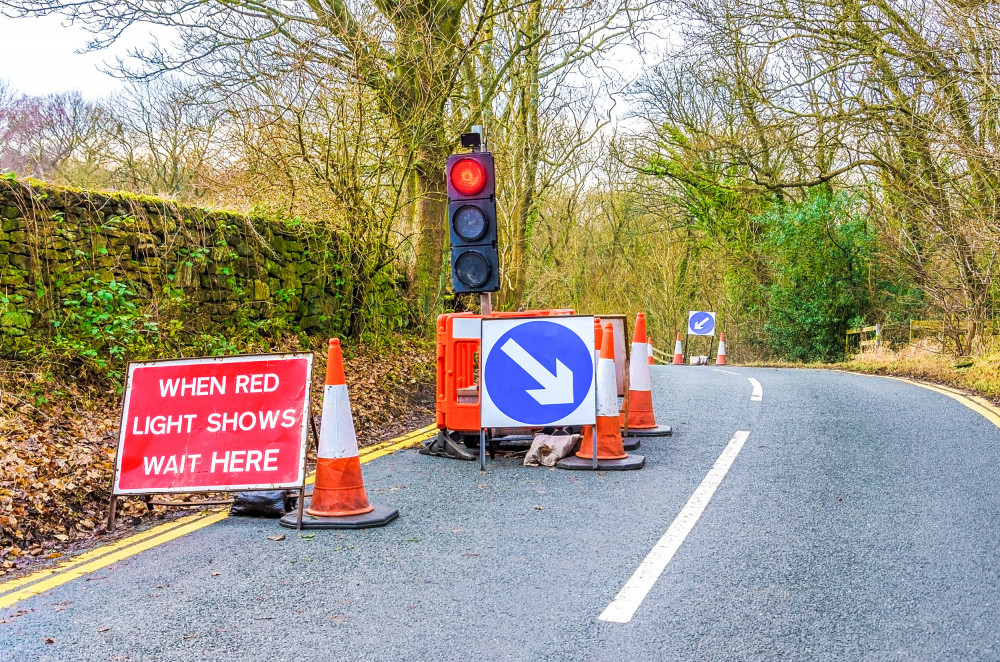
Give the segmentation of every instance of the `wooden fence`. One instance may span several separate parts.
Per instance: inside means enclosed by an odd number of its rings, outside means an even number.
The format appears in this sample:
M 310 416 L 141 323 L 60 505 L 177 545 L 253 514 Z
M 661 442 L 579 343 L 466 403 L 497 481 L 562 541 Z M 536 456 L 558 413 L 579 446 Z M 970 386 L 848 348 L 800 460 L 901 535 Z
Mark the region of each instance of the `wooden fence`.
M 881 324 L 875 324 L 877 325 L 852 329 L 847 329 L 845 336 L 845 355 L 851 354 L 852 337 L 857 336 L 856 346 L 860 352 L 864 350 L 881 346 Z
M 909 339 L 912 344 L 915 338 L 925 337 L 929 335 L 939 338 L 943 344 L 944 340 L 944 332 L 945 328 L 943 320 L 912 320 L 909 325 Z
M 853 351 L 862 351 L 885 344 L 894 346 L 903 344 L 907 338 L 907 325 L 890 325 L 888 335 L 884 326 L 877 324 L 861 328 L 849 329 L 845 336 L 845 354 L 849 354 Z M 910 343 L 923 338 L 936 338 L 941 344 L 942 350 L 954 349 L 955 339 L 953 334 L 957 331 L 959 344 L 964 345 L 971 329 L 971 322 L 957 322 L 946 326 L 945 320 L 936 319 L 911 320 L 908 325 L 908 339 Z M 982 324 L 977 334 L 980 338 L 997 335 L 999 319 Z

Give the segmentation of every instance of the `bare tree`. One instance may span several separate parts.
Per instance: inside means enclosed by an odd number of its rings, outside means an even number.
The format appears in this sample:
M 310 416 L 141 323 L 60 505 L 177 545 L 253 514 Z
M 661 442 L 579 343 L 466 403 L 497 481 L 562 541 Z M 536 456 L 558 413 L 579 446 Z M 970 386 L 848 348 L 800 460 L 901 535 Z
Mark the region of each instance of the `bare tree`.
M 65 180 L 64 171 L 74 157 L 86 160 L 91 147 L 106 144 L 110 119 L 108 113 L 98 104 L 86 101 L 78 91 L 38 97 L 21 96 L 0 106 L 0 168 L 10 169 L 22 174 L 50 180 Z M 99 166 L 91 163 L 95 169 Z
M 206 193 L 204 181 L 208 169 L 214 166 L 213 160 L 220 156 L 215 138 L 217 128 L 217 110 L 197 98 L 197 90 L 174 79 L 165 78 L 149 83 L 133 84 L 124 92 L 112 98 L 110 104 L 119 120 L 115 142 L 120 161 L 116 176 L 118 185 L 133 190 L 190 199 L 199 198 Z

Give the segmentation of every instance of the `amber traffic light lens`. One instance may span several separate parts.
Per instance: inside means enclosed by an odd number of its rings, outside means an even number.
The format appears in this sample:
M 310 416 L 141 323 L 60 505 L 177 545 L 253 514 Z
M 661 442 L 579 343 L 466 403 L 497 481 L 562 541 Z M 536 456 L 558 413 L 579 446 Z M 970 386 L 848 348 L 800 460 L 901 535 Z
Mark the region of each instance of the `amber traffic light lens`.
M 451 171 L 451 180 L 452 184 L 457 191 L 463 195 L 468 196 L 474 195 L 484 189 L 486 185 L 486 172 L 482 165 L 473 159 L 463 159 L 455 163 Z
M 466 205 L 459 208 L 455 213 L 453 217 L 453 226 L 455 231 L 463 241 L 472 242 L 477 241 L 485 235 L 488 229 L 488 221 L 482 210 L 477 207 L 470 205 Z

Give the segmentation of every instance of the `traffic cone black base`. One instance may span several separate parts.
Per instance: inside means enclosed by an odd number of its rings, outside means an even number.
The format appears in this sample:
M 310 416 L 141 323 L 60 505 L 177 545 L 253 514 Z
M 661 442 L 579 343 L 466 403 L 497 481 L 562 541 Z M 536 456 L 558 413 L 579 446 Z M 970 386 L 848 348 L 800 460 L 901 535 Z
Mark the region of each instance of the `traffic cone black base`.
M 371 512 L 359 515 L 328 517 L 313 516 L 307 513 L 303 513 L 302 529 L 360 529 L 384 526 L 397 518 L 399 514 L 398 509 L 381 506 L 375 506 Z M 279 520 L 279 524 L 284 527 L 293 529 L 297 528 L 297 512 L 293 511 L 287 514 Z
M 629 428 L 627 433 L 631 436 L 640 437 L 667 436 L 672 435 L 672 427 L 665 425 L 660 425 L 654 428 L 643 429 L 639 428 Z
M 623 446 L 626 451 L 630 451 L 637 450 L 641 444 L 640 440 L 634 437 L 624 437 L 623 440 Z
M 597 466 L 597 470 L 606 471 L 618 471 L 637 470 L 643 468 L 645 461 L 645 456 L 630 455 L 624 459 L 606 460 L 598 459 Z M 594 468 L 592 459 L 579 458 L 574 455 L 562 459 L 557 462 L 556 467 L 561 469 L 574 470 L 593 470 Z

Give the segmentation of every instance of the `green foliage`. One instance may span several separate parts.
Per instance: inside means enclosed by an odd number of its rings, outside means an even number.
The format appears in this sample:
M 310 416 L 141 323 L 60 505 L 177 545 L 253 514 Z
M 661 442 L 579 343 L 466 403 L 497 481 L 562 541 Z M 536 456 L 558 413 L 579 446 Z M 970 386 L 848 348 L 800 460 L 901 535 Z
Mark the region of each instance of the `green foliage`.
M 402 296 L 398 284 L 385 269 L 373 276 L 371 287 L 365 296 L 364 311 L 364 320 L 360 337 L 361 342 L 378 343 L 380 338 L 390 336 L 407 328 L 411 312 L 409 304 Z
M 849 196 L 824 193 L 813 194 L 800 204 L 775 209 L 761 218 L 767 229 L 764 246 L 771 279 L 766 291 L 767 314 L 764 329 L 770 348 L 782 359 L 809 361 L 834 361 L 842 355 L 844 333 L 851 323 L 869 312 L 871 303 L 868 288 L 875 252 L 875 246 L 864 218 L 858 214 L 854 201 Z
M 136 303 L 137 294 L 125 284 L 115 281 L 105 282 L 96 276 L 91 276 L 63 302 L 65 313 L 62 319 L 52 321 L 56 328 L 52 346 L 56 351 L 77 356 L 91 363 L 114 380 L 120 383 L 128 361 L 145 358 L 155 353 L 160 332 L 159 324 L 150 313 Z
M 129 361 L 191 356 L 244 354 L 314 346 L 314 336 L 348 338 L 377 344 L 388 341 L 412 319 L 394 246 L 384 233 L 354 234 L 301 217 L 246 218 L 184 207 L 150 199 L 135 205 L 99 198 L 105 215 L 90 213 L 95 203 L 88 193 L 11 180 L 0 213 L 0 278 L 14 285 L 0 289 L 0 357 L 34 362 L 38 375 L 47 370 L 66 370 L 103 388 L 121 389 Z M 7 250 L 10 244 L 26 245 L 22 217 L 30 217 L 37 223 L 40 242 L 28 246 L 31 254 Z

